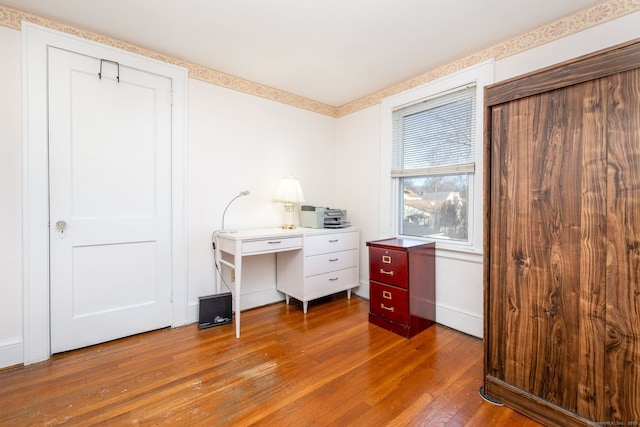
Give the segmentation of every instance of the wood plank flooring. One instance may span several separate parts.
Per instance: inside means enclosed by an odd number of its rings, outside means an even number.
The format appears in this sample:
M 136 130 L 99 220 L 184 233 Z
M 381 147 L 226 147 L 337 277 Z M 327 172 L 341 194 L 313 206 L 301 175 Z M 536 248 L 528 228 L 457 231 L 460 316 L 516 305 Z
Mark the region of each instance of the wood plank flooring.
M 243 312 L 241 338 L 235 339 L 233 324 L 201 330 L 194 324 L 174 329 L 164 329 L 58 355 L 45 362 L 0 372 L 0 426 L 58 425 L 156 425 L 160 424 L 218 426 L 270 425 L 279 426 L 386 426 L 539 426 L 535 422 L 505 407 L 488 404 L 478 396 L 483 374 L 483 342 L 438 324 L 408 340 L 368 323 L 368 302 L 355 297 L 350 300 L 343 293 L 310 303 L 308 314 L 302 314 L 301 305 L 280 303 Z

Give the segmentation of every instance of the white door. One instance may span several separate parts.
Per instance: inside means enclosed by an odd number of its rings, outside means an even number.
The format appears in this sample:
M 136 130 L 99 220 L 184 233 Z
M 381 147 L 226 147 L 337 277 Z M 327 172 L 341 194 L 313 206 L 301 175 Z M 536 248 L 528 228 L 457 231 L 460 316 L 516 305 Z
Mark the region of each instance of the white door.
M 171 79 L 76 53 L 48 47 L 49 83 L 50 270 L 51 353 L 61 352 L 171 325 Z

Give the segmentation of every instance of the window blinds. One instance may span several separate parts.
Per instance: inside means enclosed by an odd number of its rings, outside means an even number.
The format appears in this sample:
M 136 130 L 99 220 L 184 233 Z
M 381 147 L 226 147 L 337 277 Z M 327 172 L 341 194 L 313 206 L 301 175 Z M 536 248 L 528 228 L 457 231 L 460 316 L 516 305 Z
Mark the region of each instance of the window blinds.
M 392 177 L 405 177 L 435 174 L 474 173 L 475 143 L 475 119 L 476 89 L 475 85 L 468 85 L 398 109 L 393 112 Z

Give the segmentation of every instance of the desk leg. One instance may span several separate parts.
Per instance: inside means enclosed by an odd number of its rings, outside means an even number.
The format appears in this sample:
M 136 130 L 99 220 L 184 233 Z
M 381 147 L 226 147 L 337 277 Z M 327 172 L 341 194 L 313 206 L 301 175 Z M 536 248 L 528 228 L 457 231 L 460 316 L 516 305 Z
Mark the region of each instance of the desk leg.
M 214 238 L 215 243 L 214 256 L 214 263 L 216 263 L 214 273 L 214 277 L 216 289 L 216 294 L 220 294 L 222 287 L 222 280 L 220 276 L 222 275 L 222 266 L 219 260 L 221 259 L 220 241 L 216 234 Z
M 234 294 L 235 308 L 235 320 L 236 338 L 240 338 L 240 320 L 241 316 L 240 303 L 241 281 L 242 275 L 242 260 L 241 245 L 237 245 L 240 247 L 236 251 L 234 256 L 235 274 Z

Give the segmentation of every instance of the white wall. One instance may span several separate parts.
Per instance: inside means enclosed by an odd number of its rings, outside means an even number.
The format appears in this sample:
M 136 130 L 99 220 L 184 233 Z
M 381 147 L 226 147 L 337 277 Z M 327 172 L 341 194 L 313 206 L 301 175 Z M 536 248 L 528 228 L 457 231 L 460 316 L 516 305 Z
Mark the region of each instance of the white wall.
M 212 259 L 211 232 L 221 228 L 222 214 L 227 203 L 241 191 L 248 190 L 252 193 L 238 199 L 228 208 L 224 227 L 233 229 L 279 226 L 283 224 L 283 206 L 272 202 L 272 196 L 281 178 L 291 173 L 301 181 L 306 204 L 329 206 L 334 204 L 334 178 L 336 174 L 335 153 L 335 119 L 315 113 L 194 80 L 189 80 L 188 121 L 189 132 L 188 153 L 188 254 L 189 318 L 196 322 L 198 297 L 215 293 L 214 270 Z M 243 308 L 261 305 L 283 299 L 275 290 L 275 254 L 245 258 L 243 262 L 243 288 L 241 302 Z M 294 220 L 299 224 L 299 215 Z
M 337 154 L 346 153 L 348 158 L 337 161 L 337 202 L 349 207 L 349 217 L 357 219 L 357 224 L 362 229 L 361 238 L 365 241 L 390 237 L 385 230 L 379 230 L 379 220 L 380 210 L 391 210 L 389 200 L 380 200 L 377 182 L 380 178 L 381 114 L 379 105 L 338 119 L 337 132 Z M 437 249 L 436 278 L 437 322 L 476 336 L 483 337 L 483 255 L 463 254 Z M 630 40 L 640 37 L 640 11 L 559 40 L 495 62 L 495 82 L 509 78 Z M 368 295 L 368 285 L 367 252 L 362 250 L 361 286 L 357 294 Z
M 336 200 L 336 208 L 347 209 L 347 216 L 350 222 L 360 228 L 361 247 L 360 252 L 360 273 L 362 286 L 356 290 L 357 294 L 365 298 L 369 299 L 368 274 L 368 253 L 365 242 L 376 239 L 380 235 L 379 228 L 380 185 L 379 180 L 380 148 L 380 105 L 374 106 L 354 113 L 337 121 L 336 144 L 336 178 L 335 182 Z
M 13 365 L 22 362 L 22 343 L 23 339 L 22 318 L 22 194 L 22 175 L 21 137 L 22 133 L 21 88 L 21 54 L 20 50 L 21 40 L 20 32 L 0 27 L 0 118 L 0 292 L 0 367 Z

